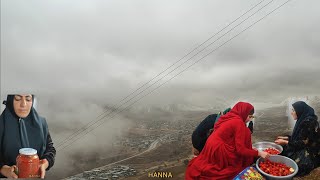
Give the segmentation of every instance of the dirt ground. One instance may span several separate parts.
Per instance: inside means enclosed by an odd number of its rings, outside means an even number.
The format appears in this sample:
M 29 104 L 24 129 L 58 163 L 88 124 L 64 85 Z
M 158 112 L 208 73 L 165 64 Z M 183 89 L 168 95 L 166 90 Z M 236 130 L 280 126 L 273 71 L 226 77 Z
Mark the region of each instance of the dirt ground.
M 205 117 L 206 112 L 201 112 L 196 115 L 196 117 L 189 113 L 188 116 L 180 117 L 184 124 L 188 124 L 183 126 L 177 126 L 191 129 L 190 133 L 183 135 L 180 141 L 166 142 L 160 143 L 155 149 L 140 156 L 129 159 L 116 165 L 125 165 L 135 169 L 137 172 L 137 176 L 123 178 L 123 179 L 134 180 L 156 179 L 149 176 L 155 172 L 162 172 L 169 173 L 173 176 L 169 178 L 171 179 L 179 180 L 184 179 L 184 175 L 188 162 L 192 158 L 191 149 L 191 133 L 200 121 L 200 117 Z M 285 115 L 285 107 L 279 107 L 275 108 L 271 108 L 263 110 L 264 115 L 255 121 L 254 133 L 252 135 L 253 142 L 266 141 L 273 141 L 276 136 L 290 133 L 287 127 L 287 118 Z M 129 130 L 130 136 L 137 136 L 145 134 L 160 134 L 164 135 L 167 133 L 171 133 L 180 129 L 175 128 L 169 129 L 158 129 L 143 131 L 138 128 Z M 310 174 L 304 177 L 293 178 L 297 180 L 311 180 L 320 179 L 320 167 L 311 172 Z M 320 105 L 315 111 L 320 112 Z
M 171 173 L 173 179 L 179 180 L 184 179 L 184 175 L 187 165 L 187 161 L 191 159 L 192 156 L 190 151 L 191 143 L 189 140 L 184 142 L 167 144 L 160 147 L 153 152 L 148 153 L 145 157 L 139 157 L 141 161 L 140 167 L 137 166 L 138 169 L 145 167 L 147 169 L 140 171 L 138 175 L 134 177 L 127 178 L 125 179 L 134 180 L 154 179 L 148 174 L 155 171 Z M 277 108 L 270 108 L 263 111 L 264 114 L 265 115 L 256 120 L 255 129 L 253 135 L 253 142 L 264 141 L 273 141 L 277 135 L 286 134 L 291 133 L 287 128 L 287 117 L 284 116 L 285 112 L 285 108 Z M 320 166 L 312 171 L 309 175 L 302 177 L 298 177 L 293 179 L 300 180 L 320 180 Z M 137 159 L 132 159 L 132 162 L 138 163 L 140 161 Z

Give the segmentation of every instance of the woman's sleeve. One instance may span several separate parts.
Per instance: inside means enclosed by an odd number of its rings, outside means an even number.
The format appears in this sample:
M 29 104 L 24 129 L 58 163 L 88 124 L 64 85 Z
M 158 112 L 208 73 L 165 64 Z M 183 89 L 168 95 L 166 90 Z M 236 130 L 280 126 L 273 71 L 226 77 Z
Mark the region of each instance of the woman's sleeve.
M 50 133 L 48 133 L 47 140 L 46 150 L 45 151 L 42 159 L 44 159 L 44 158 L 48 160 L 49 164 L 48 168 L 46 169 L 49 170 L 54 164 L 55 160 L 56 150 L 54 146 L 53 145 L 52 139 L 51 138 Z
M 250 149 L 245 146 L 247 140 L 248 141 L 252 142 L 251 141 L 250 139 L 245 139 L 247 138 L 251 138 L 246 136 L 246 131 L 248 131 L 250 130 L 245 128 L 248 128 L 243 124 L 239 124 L 243 122 L 238 123 L 234 124 L 235 130 L 235 142 L 236 150 L 237 154 L 238 154 L 245 157 L 257 157 L 258 155 L 258 151 L 251 149 Z M 250 136 L 252 135 L 249 132 Z
M 315 131 L 315 124 L 311 121 L 306 121 L 301 124 L 302 128 L 302 129 L 298 137 L 298 140 L 289 140 L 287 145 L 296 150 L 299 150 L 305 148 L 311 138 L 314 134 L 313 132 Z

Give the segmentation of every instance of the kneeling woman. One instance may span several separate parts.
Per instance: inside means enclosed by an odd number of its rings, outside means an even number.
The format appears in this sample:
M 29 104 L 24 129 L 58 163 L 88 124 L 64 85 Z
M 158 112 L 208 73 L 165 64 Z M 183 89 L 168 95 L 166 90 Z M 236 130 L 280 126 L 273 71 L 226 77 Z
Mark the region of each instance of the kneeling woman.
M 319 124 L 317 120 L 318 119 L 314 112 L 314 109 L 302 101 L 298 101 L 292 105 L 293 107 L 291 114 L 294 120 L 297 120 L 295 124 L 292 136 L 278 136 L 277 140 L 275 140 L 275 143 L 283 145 L 284 149 L 282 155 L 286 156 L 294 160 L 298 164 L 299 170 L 297 174 L 298 176 L 302 176 L 308 174 L 312 170 L 318 166 L 319 166 L 320 154 L 320 133 Z
M 16 163 L 16 158 L 19 153 L 19 149 L 24 148 L 32 148 L 37 150 L 38 155 L 41 160 L 40 170 L 41 172 L 41 178 L 44 178 L 46 170 L 50 169 L 54 163 L 56 151 L 53 145 L 46 121 L 46 120 L 38 115 L 36 111 L 33 107 L 34 95 L 7 95 L 6 107 L 0 117 L 0 169 L 0 177 L 17 178 L 17 176 L 14 171 Z
M 220 117 L 219 121 L 215 124 L 213 133 L 209 137 L 204 147 L 199 156 L 191 160 L 187 168 L 185 176 L 185 180 L 206 179 L 222 179 L 232 179 L 246 167 L 252 164 L 254 160 L 254 158 L 260 156 L 264 158 L 269 157 L 268 153 L 255 150 L 252 149 L 251 132 L 247 126 L 246 128 L 246 123 L 250 121 L 253 117 L 254 112 L 254 108 L 251 104 L 243 102 L 238 102 L 229 113 Z

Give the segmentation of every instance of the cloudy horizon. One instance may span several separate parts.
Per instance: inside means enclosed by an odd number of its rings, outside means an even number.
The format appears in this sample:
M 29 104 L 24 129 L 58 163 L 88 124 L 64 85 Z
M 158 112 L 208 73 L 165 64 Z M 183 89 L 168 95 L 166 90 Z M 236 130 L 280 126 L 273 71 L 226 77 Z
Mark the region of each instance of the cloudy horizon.
M 71 94 L 78 92 L 82 95 L 98 94 L 109 100 L 121 99 L 165 69 L 195 47 L 260 1 L 250 1 L 246 2 L 232 1 L 233 7 L 225 2 L 215 2 L 205 1 L 201 2 L 183 1 L 166 2 L 160 1 L 148 2 L 140 0 L 135 2 L 101 1 L 77 1 L 77 3 L 60 1 L 27 1 L 1 1 L 1 98 L 11 91 L 30 91 L 36 94 L 56 95 L 60 93 Z M 169 103 L 162 98 L 179 96 L 180 100 L 187 98 L 191 95 L 208 97 L 213 96 L 217 97 L 252 98 L 262 100 L 266 98 L 276 101 L 280 97 L 284 97 L 317 94 L 317 90 L 320 86 L 320 80 L 316 79 L 320 64 L 318 60 L 319 54 L 317 50 L 320 40 L 318 33 L 320 26 L 314 22 L 320 16 L 316 9 L 317 1 L 311 1 L 304 3 L 297 1 L 290 2 L 250 29 L 162 87 L 147 99 L 152 102 L 160 100 Z M 250 24 L 285 1 L 273 2 L 250 20 L 245 25 Z M 230 38 L 240 30 L 226 36 L 225 40 Z
M 8 93 L 25 92 L 34 93 L 38 98 L 38 106 L 40 114 L 46 117 L 55 143 L 61 138 L 71 134 L 73 130 L 84 125 L 105 110 L 105 106 L 112 106 L 157 75 L 256 4 L 263 0 L 197 1 L 176 0 L 154 1 L 143 0 L 129 1 L 73 0 L 69 1 L 57 0 L 51 1 L 31 0 L 27 1 L 11 0 L 1 0 L 1 39 L 0 96 L 3 101 Z M 285 5 L 196 64 L 133 106 L 169 105 L 177 103 L 203 107 L 231 105 L 239 100 L 246 100 L 263 108 L 267 104 L 278 104 L 290 97 L 300 97 L 319 95 L 320 83 L 319 75 L 320 65 L 318 48 L 320 47 L 320 29 L 318 9 L 320 2 L 315 0 L 303 1 L 292 0 Z M 87 152 L 86 146 L 96 150 L 107 149 L 115 136 L 121 136 L 124 130 L 134 124 L 133 120 L 121 115 L 82 139 L 71 147 L 76 152 Z M 154 88 L 222 44 L 287 0 L 273 1 L 265 0 L 258 7 L 271 2 L 267 7 L 198 55 L 179 69 L 143 93 L 147 93 Z M 57 171 L 66 173 L 64 167 L 71 169 L 70 162 L 63 161 L 74 152 L 66 151 L 58 155 Z M 98 140 L 104 142 L 99 145 Z M 101 140 L 102 136 L 108 137 Z

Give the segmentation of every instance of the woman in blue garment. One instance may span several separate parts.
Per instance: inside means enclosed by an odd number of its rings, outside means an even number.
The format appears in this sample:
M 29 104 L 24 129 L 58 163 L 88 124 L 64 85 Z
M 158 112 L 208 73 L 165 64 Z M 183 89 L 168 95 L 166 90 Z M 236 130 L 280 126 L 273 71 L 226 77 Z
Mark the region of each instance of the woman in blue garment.
M 218 113 L 220 114 L 211 114 L 204 119 L 196 128 L 193 132 L 192 134 L 192 138 L 193 152 L 194 155 L 199 155 L 203 148 L 209 136 L 213 130 L 214 126 L 215 122 L 216 123 L 220 116 L 225 114 L 231 110 L 231 108 L 227 108 L 225 111 L 221 112 Z
M 45 178 L 45 171 L 50 169 L 54 163 L 56 153 L 48 128 L 47 124 L 45 119 L 39 116 L 33 106 L 34 96 L 30 94 L 23 95 L 21 94 L 14 95 L 8 95 L 7 99 L 4 103 L 6 106 L 0 117 L 0 178 L 6 177 L 9 178 L 17 178 L 17 175 L 15 174 L 16 162 L 16 158 L 19 153 L 19 149 L 24 148 L 31 148 L 36 149 L 39 157 L 41 161 L 40 169 L 41 173 L 41 178 Z

